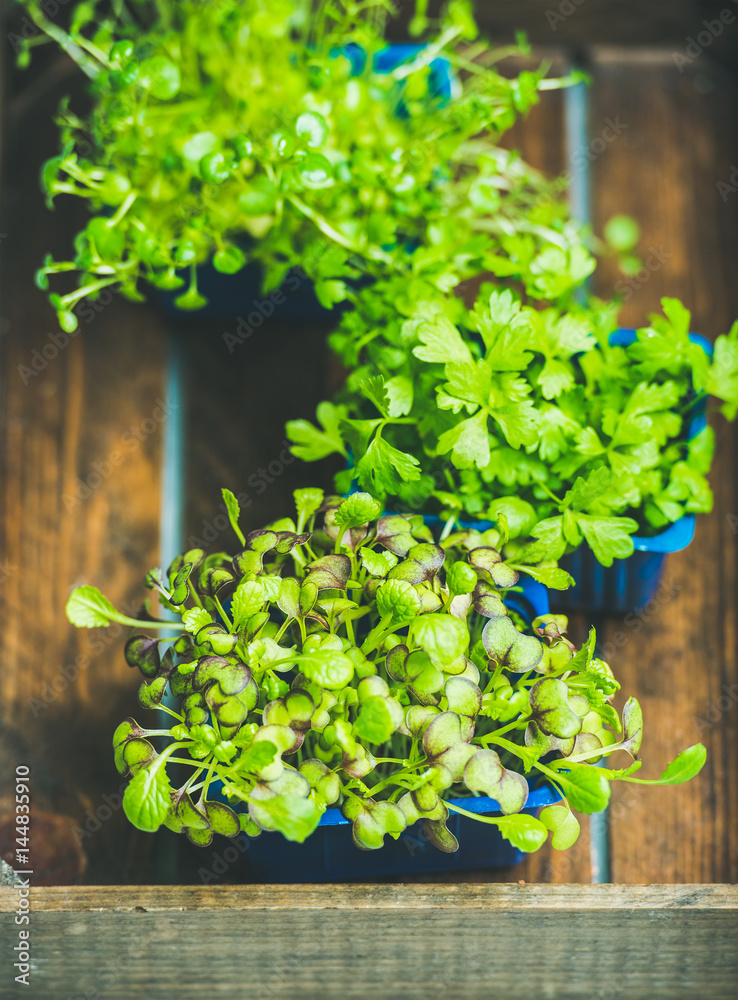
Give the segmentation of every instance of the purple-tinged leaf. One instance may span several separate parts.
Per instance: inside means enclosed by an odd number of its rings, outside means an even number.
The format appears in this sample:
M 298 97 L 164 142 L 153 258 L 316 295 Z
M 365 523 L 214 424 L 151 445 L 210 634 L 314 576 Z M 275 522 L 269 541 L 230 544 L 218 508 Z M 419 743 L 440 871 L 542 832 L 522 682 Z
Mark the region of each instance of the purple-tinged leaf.
M 643 723 L 642 711 L 638 702 L 634 697 L 630 697 L 623 708 L 622 715 L 624 734 L 623 746 L 635 759 L 641 746 Z
M 134 635 L 126 642 L 124 653 L 126 661 L 130 667 L 138 667 L 144 677 L 153 678 L 158 674 L 160 666 L 160 657 L 158 645 L 158 641 L 147 636 L 141 635 Z
M 545 673 L 548 651 L 536 636 L 526 636 L 518 631 L 509 616 L 491 618 L 484 628 L 482 635 L 483 645 L 490 657 L 498 663 L 516 673 L 524 673 L 532 669 Z
M 423 829 L 425 834 L 434 846 L 445 853 L 454 853 L 458 850 L 459 846 L 458 840 L 448 829 L 445 821 L 429 820 L 425 820 Z
M 572 739 L 582 729 L 582 720 L 570 707 L 568 701 L 568 687 L 564 681 L 553 677 L 547 677 L 540 680 L 531 688 L 530 695 L 531 712 L 537 724 L 543 733 L 553 735 L 563 739 Z
M 307 566 L 308 579 L 320 589 L 335 589 L 344 590 L 351 574 L 351 559 L 345 554 L 330 554 L 315 560 Z
M 492 750 L 478 750 L 466 765 L 463 778 L 464 782 L 470 790 L 484 793 L 497 801 L 503 814 L 507 815 L 518 813 L 524 807 L 528 797 L 528 783 L 522 775 L 503 767 L 497 753 Z
M 246 664 L 221 656 L 213 655 L 200 658 L 194 677 L 194 688 L 202 692 L 209 683 L 216 681 L 225 695 L 236 695 L 245 689 L 251 679 L 251 670 Z
M 416 543 L 412 533 L 412 529 L 410 521 L 402 515 L 385 515 L 377 521 L 377 537 L 383 546 L 399 557 L 404 557 Z
M 481 579 L 477 584 L 472 595 L 475 610 L 481 615 L 491 619 L 508 617 L 508 612 L 499 594 L 490 584 Z

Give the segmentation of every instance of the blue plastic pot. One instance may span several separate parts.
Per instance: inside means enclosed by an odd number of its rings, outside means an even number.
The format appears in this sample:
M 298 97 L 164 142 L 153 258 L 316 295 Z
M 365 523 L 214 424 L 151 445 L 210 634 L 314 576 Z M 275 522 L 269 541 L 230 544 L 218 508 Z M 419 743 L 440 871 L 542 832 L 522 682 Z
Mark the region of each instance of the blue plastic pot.
M 209 301 L 203 308 L 190 312 L 177 308 L 174 301 L 185 289 L 169 292 L 155 289 L 155 297 L 162 311 L 185 325 L 214 320 L 231 323 L 233 334 L 258 327 L 272 316 L 283 321 L 325 322 L 335 312 L 322 307 L 315 295 L 312 282 L 298 269 L 292 272 L 282 287 L 271 296 L 262 294 L 261 289 L 263 270 L 259 263 L 253 262 L 234 275 L 219 273 L 210 262 L 198 268 L 198 289 Z M 422 44 L 392 44 L 376 53 L 373 60 L 373 70 L 379 74 L 387 74 L 425 48 Z M 452 96 L 455 79 L 449 61 L 436 57 L 430 64 L 430 87 L 433 95 L 447 101 Z M 351 44 L 340 51 L 350 60 L 354 76 L 363 73 L 367 54 L 359 45 Z M 400 103 L 397 114 L 404 114 Z M 237 328 L 240 320 L 244 325 L 244 329 Z
M 353 844 L 351 825 L 336 807 L 324 813 L 315 832 L 302 844 L 287 841 L 280 833 L 264 833 L 248 843 L 246 859 L 251 875 L 265 882 L 321 882 L 348 879 L 367 879 L 385 875 L 453 871 L 475 868 L 492 868 L 517 864 L 525 856 L 505 840 L 494 826 L 451 813 L 447 825 L 459 842 L 459 850 L 451 855 L 437 849 L 424 834 L 422 820 L 407 829 L 396 842 L 388 836 L 383 847 L 374 851 L 362 851 Z M 505 603 L 529 621 L 550 611 L 546 587 L 522 574 L 519 585 L 521 591 L 509 591 Z M 524 813 L 534 815 L 541 808 L 559 801 L 560 795 L 545 785 L 530 792 Z M 467 811 L 487 815 L 500 814 L 498 803 L 492 799 L 482 796 L 452 800 Z M 211 794 L 221 798 L 218 783 L 211 787 Z
M 576 585 L 567 591 L 555 591 L 554 596 L 555 609 L 567 612 L 581 610 L 603 613 L 621 613 L 638 610 L 656 595 L 660 584 L 665 555 L 686 548 L 693 539 L 695 528 L 695 515 L 687 514 L 654 536 L 633 536 L 635 552 L 628 559 L 616 559 L 611 567 L 602 567 L 587 544 L 565 557 L 559 562 L 575 579 Z M 701 400 L 688 427 L 688 438 L 692 439 L 706 427 L 706 400 Z M 610 344 L 627 347 L 636 340 L 636 331 L 632 329 L 619 329 L 610 334 Z M 708 356 L 712 356 L 713 350 L 712 344 L 702 336 L 692 333 L 689 340 L 700 345 Z
M 409 828 L 395 841 L 388 836 L 383 847 L 374 851 L 362 851 L 353 844 L 351 825 L 336 808 L 325 812 L 316 831 L 302 844 L 288 842 L 279 833 L 265 833 L 249 843 L 245 858 L 252 875 L 264 881 L 279 883 L 336 881 L 350 879 L 372 879 L 380 876 L 493 868 L 517 864 L 525 856 L 503 838 L 496 827 L 451 812 L 447 825 L 459 842 L 459 850 L 453 854 L 442 853 L 425 837 L 422 820 Z M 484 815 L 500 814 L 498 804 L 487 796 L 451 800 L 468 811 Z M 540 808 L 560 800 L 558 793 L 546 786 L 531 791 L 524 813 L 534 815 Z

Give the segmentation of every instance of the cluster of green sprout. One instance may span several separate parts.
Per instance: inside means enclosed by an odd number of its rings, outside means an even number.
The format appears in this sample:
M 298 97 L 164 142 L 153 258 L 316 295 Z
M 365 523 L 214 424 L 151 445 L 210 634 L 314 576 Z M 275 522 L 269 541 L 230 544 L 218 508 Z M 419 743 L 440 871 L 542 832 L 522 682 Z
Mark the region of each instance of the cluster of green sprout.
M 545 615 L 528 622 L 505 604 L 526 568 L 501 556 L 506 520 L 487 532 L 459 531 L 436 541 L 420 516 L 384 515 L 373 497 L 359 492 L 342 501 L 306 488 L 295 492 L 297 514 L 244 536 L 238 525 L 238 501 L 224 490 L 232 525 L 242 547 L 235 555 L 192 550 L 178 557 L 168 569 L 149 572 L 147 583 L 182 621 L 137 621 L 120 614 L 94 587 L 78 587 L 67 604 L 68 617 L 77 626 L 96 627 L 118 622 L 137 628 L 126 644 L 126 659 L 144 674 L 138 697 L 143 709 L 163 709 L 172 719 L 171 729 L 145 728 L 129 717 L 114 733 L 115 764 L 130 777 L 123 799 L 126 815 L 140 830 L 153 831 L 163 825 L 207 845 L 215 832 L 230 836 L 275 831 L 301 842 L 314 831 L 327 807 L 336 804 L 352 823 L 354 844 L 370 851 L 420 820 L 433 845 L 452 853 L 459 845 L 445 822 L 454 811 L 493 825 L 520 850 L 535 851 L 552 835 L 552 846 L 564 849 L 576 840 L 580 826 L 574 812 L 592 813 L 607 806 L 612 779 L 662 784 L 682 782 L 700 771 L 705 749 L 699 744 L 683 752 L 657 780 L 638 779 L 642 711 L 632 697 L 618 714 L 611 701 L 619 687 L 606 663 L 594 656 L 595 632 L 578 651 L 566 637 L 564 616 Z M 536 816 L 524 812 L 530 787 L 545 781 L 561 798 Z M 488 795 L 499 814 L 480 816 L 466 811 L 456 800 L 467 795 Z M 617 770 L 596 766 L 601 758 L 622 751 L 630 763 Z M 167 769 L 173 764 L 190 768 L 184 784 L 174 788 Z M 144 634 L 174 628 L 182 633 L 174 642 Z M 179 700 L 177 710 L 163 702 L 168 691 Z M 154 747 L 159 737 L 169 738 L 164 750 Z

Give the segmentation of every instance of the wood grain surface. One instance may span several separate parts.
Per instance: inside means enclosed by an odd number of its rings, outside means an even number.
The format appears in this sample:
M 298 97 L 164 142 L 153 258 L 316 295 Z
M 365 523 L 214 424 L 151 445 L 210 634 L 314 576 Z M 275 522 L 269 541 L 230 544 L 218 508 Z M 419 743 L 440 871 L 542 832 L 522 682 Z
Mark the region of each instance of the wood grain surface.
M 143 598 L 142 574 L 158 562 L 166 323 L 153 308 L 113 299 L 55 353 L 56 320 L 31 276 L 47 251 L 62 259 L 86 216 L 70 199 L 59 198 L 55 213 L 47 211 L 38 188 L 37 169 L 57 148 L 51 116 L 75 79 L 67 63 L 48 48 L 40 50 L 24 74 L 4 65 L 0 336 L 0 702 L 2 761 L 33 766 L 36 829 L 50 830 L 38 871 L 51 884 L 153 882 L 153 837 L 131 829 L 116 804 L 121 783 L 107 747 L 119 719 L 136 712 L 136 678 L 123 662 L 123 634 L 77 632 L 67 624 L 62 608 L 76 583 L 91 582 L 129 611 Z M 738 313 L 736 221 L 738 194 L 720 195 L 737 162 L 735 80 L 724 68 L 728 31 L 681 73 L 672 56 L 702 18 L 715 15 L 710 4 L 584 3 L 552 32 L 544 12 L 558 3 L 486 3 L 480 19 L 487 28 L 509 29 L 513 5 L 549 56 L 582 59 L 592 72 L 590 135 L 596 141 L 609 117 L 628 126 L 592 158 L 595 231 L 615 212 L 631 212 L 642 224 L 641 256 L 652 264 L 627 292 L 623 321 L 638 326 L 664 293 L 683 297 L 694 311 L 693 328 L 714 339 Z M 738 876 L 736 781 L 738 690 L 735 613 L 737 493 L 734 432 L 718 417 L 718 452 L 714 472 L 715 512 L 699 518 L 694 545 L 666 560 L 666 588 L 644 615 L 608 622 L 600 638 L 626 694 L 638 696 L 645 714 L 644 771 L 654 775 L 680 748 L 701 739 L 708 745 L 708 766 L 698 781 L 680 788 L 642 790 L 616 785 L 609 818 L 614 880 L 621 882 L 733 882 Z M 292 489 L 309 481 L 330 485 L 331 461 L 303 468 L 284 453 L 283 420 L 311 414 L 340 378 L 324 347 L 326 325 L 284 321 L 265 325 L 232 355 L 222 342 L 223 324 L 203 324 L 186 332 L 188 365 L 186 534 L 212 545 L 231 542 L 218 521 L 221 485 L 248 497 L 244 518 L 249 529 L 288 512 Z M 515 868 L 453 875 L 455 881 L 587 882 L 592 877 L 586 823 L 577 846 L 564 853 L 546 849 Z M 511 138 L 533 164 L 555 175 L 566 167 L 561 94 L 548 93 Z M 197 884 L 199 870 L 226 842 L 203 851 L 182 842 L 180 881 Z M 620 278 L 607 263 L 598 278 L 598 291 L 610 294 Z M 605 48 L 598 41 L 649 43 L 651 47 Z M 10 786 L 0 776 L 0 813 Z M 576 619 L 572 630 L 580 638 L 588 622 Z M 421 882 L 448 881 L 444 876 L 419 876 Z
M 114 298 L 80 313 L 80 329 L 73 337 L 61 333 L 43 292 L 36 288 L 32 277 L 47 251 L 62 260 L 87 214 L 62 196 L 54 213 L 47 210 L 37 182 L 41 162 L 58 151 L 52 116 L 71 81 L 59 83 L 49 49 L 28 77 L 13 73 L 7 83 L 0 250 L 4 293 L 1 318 L 0 589 L 0 714 L 2 718 L 0 799 L 9 792 L 15 764 L 31 765 L 35 824 L 55 831 L 37 857 L 39 877 L 54 881 L 81 876 L 68 868 L 80 842 L 74 828 L 95 830 L 83 842 L 93 880 L 125 869 L 129 846 L 135 842 L 136 872 L 146 872 L 147 841 L 131 830 L 118 809 L 111 817 L 103 796 L 117 792 L 120 784 L 108 752 L 112 727 L 135 706 L 136 677 L 122 659 L 123 629 L 74 630 L 65 619 L 64 606 L 72 587 L 83 582 L 100 587 L 119 606 L 135 613 L 144 596 L 143 575 L 157 561 L 162 426 L 167 418 L 163 402 L 163 326 L 149 308 Z M 100 808 L 109 822 L 97 822 Z
M 732 1000 L 738 967 L 734 944 L 738 923 L 738 889 L 728 886 L 394 886 L 370 886 L 202 888 L 165 887 L 46 888 L 32 891 L 31 930 L 33 965 L 30 994 L 35 998 L 98 997 L 115 1000 L 138 996 L 151 1000 L 177 995 L 188 1000 L 204 995 L 292 1000 L 295 995 L 311 998 L 407 1000 L 441 996 L 462 1000 L 506 996 L 520 1000 L 603 998 L 610 1000 Z M 6 942 L 18 940 L 11 920 L 17 897 L 11 888 L 0 890 L 0 922 Z M 25 995 L 6 975 L 0 982 L 1 998 Z
M 628 882 L 736 881 L 738 877 L 738 783 L 734 772 L 738 754 L 738 637 L 736 633 L 736 513 L 738 509 L 738 476 L 735 428 L 717 414 L 711 419 L 719 439 L 711 477 L 716 506 L 710 516 L 698 516 L 695 540 L 685 551 L 667 556 L 661 588 L 642 612 L 609 622 L 602 640 L 624 696 L 635 695 L 644 709 L 643 776 L 654 776 L 684 747 L 702 740 L 709 750 L 706 768 L 694 782 L 675 788 L 651 789 L 615 783 L 610 818 L 610 840 L 613 880 Z M 607 219 L 620 211 L 634 216 L 642 226 L 639 253 L 646 266 L 632 281 L 623 283 L 607 265 L 598 271 L 597 290 L 603 294 L 624 293 L 623 325 L 641 326 L 665 295 L 680 297 L 692 311 L 692 328 L 713 340 L 738 317 L 738 193 L 721 193 L 717 182 L 726 181 L 738 162 L 738 112 L 735 81 L 705 55 L 680 71 L 672 60 L 616 49 L 595 49 L 590 53 L 593 79 L 591 134 L 597 137 L 605 120 L 618 120 L 625 128 L 592 163 L 595 229 L 599 232 Z

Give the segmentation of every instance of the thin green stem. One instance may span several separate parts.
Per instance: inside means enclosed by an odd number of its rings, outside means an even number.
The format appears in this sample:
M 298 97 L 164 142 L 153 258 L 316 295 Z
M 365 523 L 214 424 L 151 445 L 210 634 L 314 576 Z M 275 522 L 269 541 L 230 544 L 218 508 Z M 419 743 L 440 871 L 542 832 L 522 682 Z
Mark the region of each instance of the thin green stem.
M 233 630 L 233 625 L 229 617 L 223 608 L 217 596 L 214 595 L 212 598 L 221 616 L 229 631 L 232 632 Z
M 157 707 L 162 711 L 177 719 L 179 722 L 183 722 L 183 716 L 162 703 Z M 169 731 L 166 731 L 167 736 Z M 161 734 L 165 734 L 163 731 Z

